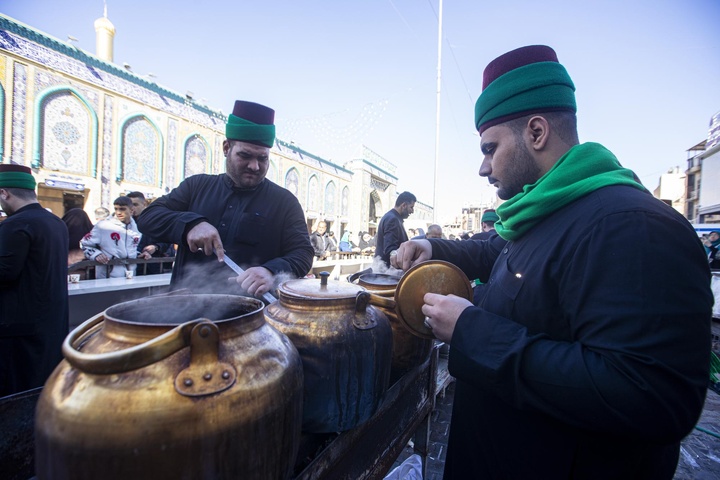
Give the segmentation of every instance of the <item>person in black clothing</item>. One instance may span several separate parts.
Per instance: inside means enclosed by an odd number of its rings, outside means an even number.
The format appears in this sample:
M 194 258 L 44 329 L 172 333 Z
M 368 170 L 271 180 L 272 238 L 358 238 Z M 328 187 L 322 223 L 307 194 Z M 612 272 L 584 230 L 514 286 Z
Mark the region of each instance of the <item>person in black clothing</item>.
M 375 239 L 376 243 L 375 256 L 381 258 L 385 264 L 389 265 L 391 252 L 398 249 L 401 243 L 408 240 L 408 236 L 403 224 L 403 220 L 407 218 L 414 212 L 414 208 L 416 201 L 416 196 L 409 192 L 402 192 L 397 198 L 394 208 L 390 209 L 382 218 L 379 224 Z
M 484 240 L 489 238 L 496 233 L 495 224 L 499 219 L 495 210 L 493 209 L 488 209 L 483 212 L 481 219 L 481 231 L 471 236 L 470 239 L 475 240 Z
M 157 242 L 148 235 L 143 234 L 138 249 L 139 252 L 145 252 L 153 258 L 162 258 L 167 256 L 167 252 L 174 251 L 170 249 L 171 244 L 163 242 Z M 138 191 L 128 192 L 127 196 L 132 200 L 133 208 L 133 219 L 137 222 L 138 218 L 147 206 L 147 201 L 143 193 Z M 136 270 L 136 275 L 155 274 L 162 273 L 161 263 L 150 263 L 145 266 L 141 265 Z
M 9 215 L 0 225 L 0 397 L 42 386 L 53 370 L 62 359 L 61 345 L 68 332 L 68 290 L 67 283 L 68 229 L 61 219 L 46 210 L 38 203 L 35 191 L 35 181 L 29 167 L 2 163 L 0 167 L 0 208 Z
M 80 241 L 93 229 L 93 224 L 86 212 L 80 208 L 72 208 L 66 212 L 62 219 L 67 226 L 69 237 L 68 267 L 73 264 L 86 260 L 84 253 L 80 245 Z M 79 274 L 81 279 L 87 279 L 86 269 L 77 269 L 79 270 L 68 271 L 68 274 Z
M 313 255 L 303 210 L 297 198 L 289 191 L 265 179 L 270 163 L 269 153 L 275 139 L 274 110 L 252 102 L 237 101 L 227 123 L 223 150 L 226 156 L 226 173 L 217 175 L 198 174 L 187 178 L 168 194 L 156 200 L 146 207 L 138 220 L 140 230 L 154 239 L 177 244 L 178 248 L 171 280 L 171 289 L 188 288 L 195 292 L 220 293 L 246 293 L 259 297 L 274 288 L 276 275 L 304 277 L 311 268 Z M 229 268 L 221 263 L 226 254 L 245 270 L 237 278 Z M 234 282 L 227 282 L 232 275 Z
M 338 244 L 333 231 L 329 231 L 327 240 L 328 242 L 328 251 L 331 252 L 336 252 L 338 249 Z
M 454 295 L 425 294 L 422 308 L 426 324 L 437 338 L 450 344 L 449 373 L 457 379 L 444 479 L 673 479 L 682 440 L 694 427 L 702 410 L 709 378 L 713 297 L 710 288 L 710 272 L 701 243 L 689 222 L 678 212 L 652 196 L 609 150 L 597 143 L 578 143 L 573 82 L 550 46 L 531 46 L 514 50 L 493 60 L 484 71 L 483 90 L 476 105 L 475 125 L 481 136 L 482 162 L 479 173 L 493 184 L 504 203 L 497 208 L 496 235 L 481 241 L 418 240 L 404 243 L 393 258 L 393 266 L 404 269 L 431 258 L 455 263 L 469 277 L 486 282 L 477 305 Z

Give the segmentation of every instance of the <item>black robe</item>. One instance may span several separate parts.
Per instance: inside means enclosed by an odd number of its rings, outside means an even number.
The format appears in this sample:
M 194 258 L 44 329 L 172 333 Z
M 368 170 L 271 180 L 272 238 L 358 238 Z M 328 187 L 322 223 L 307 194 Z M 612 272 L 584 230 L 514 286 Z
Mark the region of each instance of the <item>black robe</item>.
M 226 279 L 237 275 L 214 256 L 206 256 L 203 252 L 191 253 L 186 242 L 187 232 L 200 222 L 207 221 L 218 230 L 227 255 L 243 268 L 262 266 L 274 274 L 284 274 L 294 277 L 302 277 L 308 273 L 312 264 L 313 252 L 302 207 L 292 193 L 266 179 L 254 189 L 241 189 L 233 186 L 231 179 L 226 174 L 216 175 L 199 174 L 189 177 L 168 194 L 152 202 L 138 218 L 138 227 L 142 233 L 159 241 L 179 244 L 171 281 L 171 289 L 188 288 L 194 293 L 239 293 L 237 284 Z
M 492 240 L 455 242 L 432 240 L 433 258 L 445 259 L 461 267 L 469 278 L 487 278 L 478 306 L 466 308 L 459 318 L 450 344 L 449 371 L 457 380 L 445 475 L 445 479 L 569 479 L 672 479 L 678 458 L 680 440 L 691 431 L 700 416 L 708 384 L 712 298 L 709 271 L 702 246 L 687 219 L 647 193 L 628 186 L 611 186 L 600 189 L 568 205 L 540 222 L 520 239 L 499 248 Z
M 0 223 L 0 397 L 42 386 L 62 358 L 61 345 L 68 332 L 68 298 L 67 275 L 68 229 L 61 219 L 35 203 L 23 207 Z

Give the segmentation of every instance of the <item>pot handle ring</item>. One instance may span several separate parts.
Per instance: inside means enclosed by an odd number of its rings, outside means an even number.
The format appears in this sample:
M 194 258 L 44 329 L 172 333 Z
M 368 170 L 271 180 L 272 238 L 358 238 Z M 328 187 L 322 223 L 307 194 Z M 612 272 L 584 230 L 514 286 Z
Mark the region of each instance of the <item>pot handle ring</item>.
M 208 320 L 202 319 L 192 320 L 176 327 L 161 335 L 146 342 L 120 351 L 97 354 L 83 353 L 76 349 L 75 345 L 89 336 L 92 331 L 96 331 L 105 316 L 101 313 L 86 321 L 70 333 L 65 339 L 62 346 L 62 352 L 66 360 L 74 367 L 86 373 L 95 374 L 112 374 L 121 373 L 141 368 L 161 360 L 190 345 L 190 335 L 192 330 L 197 324 Z
M 359 297 L 367 297 L 367 303 L 377 307 L 383 307 L 391 310 L 395 310 L 397 302 L 393 298 L 389 298 L 382 296 L 382 294 L 395 293 L 392 291 L 366 291 L 364 292 L 360 292 Z

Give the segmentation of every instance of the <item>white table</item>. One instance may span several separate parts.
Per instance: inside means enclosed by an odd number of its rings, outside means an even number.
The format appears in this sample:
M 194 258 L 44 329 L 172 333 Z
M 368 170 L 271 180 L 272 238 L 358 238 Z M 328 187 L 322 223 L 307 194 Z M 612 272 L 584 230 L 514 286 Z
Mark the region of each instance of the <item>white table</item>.
M 136 276 L 131 279 L 121 278 L 114 278 L 90 280 L 84 280 L 77 283 L 68 283 L 70 317 L 70 325 L 71 329 L 111 306 L 127 301 L 161 293 L 168 292 L 171 273 L 161 274 Z

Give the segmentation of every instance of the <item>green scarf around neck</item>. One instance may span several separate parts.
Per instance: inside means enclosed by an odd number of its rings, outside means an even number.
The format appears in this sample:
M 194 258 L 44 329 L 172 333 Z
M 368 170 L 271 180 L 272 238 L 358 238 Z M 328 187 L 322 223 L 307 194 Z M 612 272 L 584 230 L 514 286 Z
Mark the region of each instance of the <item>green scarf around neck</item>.
M 501 221 L 495 223 L 496 232 L 506 240 L 513 241 L 520 238 L 538 223 L 566 205 L 600 188 L 611 185 L 627 185 L 646 191 L 645 187 L 637 181 L 633 171 L 622 167 L 616 157 L 602 145 L 590 142 L 574 146 L 559 159 L 553 167 L 534 184 L 526 185 L 522 191 L 498 207 L 496 211 Z

